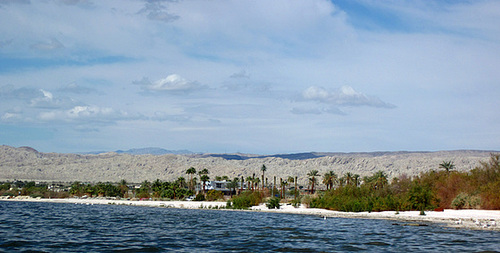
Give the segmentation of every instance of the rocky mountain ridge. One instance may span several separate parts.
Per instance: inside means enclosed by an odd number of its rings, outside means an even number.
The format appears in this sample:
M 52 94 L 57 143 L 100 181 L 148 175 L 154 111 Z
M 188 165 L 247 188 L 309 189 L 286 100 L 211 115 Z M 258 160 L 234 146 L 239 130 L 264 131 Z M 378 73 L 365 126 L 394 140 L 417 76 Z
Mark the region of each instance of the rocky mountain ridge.
M 307 173 L 314 168 L 321 174 L 333 170 L 337 175 L 341 176 L 348 172 L 363 176 L 367 176 L 381 170 L 387 173 L 391 178 L 404 174 L 411 176 L 433 169 L 439 170 L 439 164 L 445 161 L 452 161 L 456 166 L 457 171 L 465 171 L 470 170 L 488 160 L 492 151 L 479 151 L 469 150 L 426 152 L 385 152 L 363 153 L 309 153 L 267 156 L 262 156 L 239 154 L 200 154 L 178 155 L 174 154 L 154 155 L 140 155 L 120 154 L 113 152 L 94 155 L 49 153 L 43 153 L 29 147 L 18 147 L 0 146 L 0 181 L 26 180 L 33 181 L 56 181 L 69 182 L 73 181 L 90 182 L 117 182 L 122 179 L 137 183 L 147 180 L 173 180 L 181 176 L 187 178 L 185 171 L 192 166 L 199 170 L 207 168 L 211 177 L 227 175 L 229 178 L 261 175 L 260 167 L 265 164 L 268 169 L 265 174 L 271 183 L 273 176 L 286 178 L 290 176 L 297 176 L 300 183 L 305 185 L 307 181 Z

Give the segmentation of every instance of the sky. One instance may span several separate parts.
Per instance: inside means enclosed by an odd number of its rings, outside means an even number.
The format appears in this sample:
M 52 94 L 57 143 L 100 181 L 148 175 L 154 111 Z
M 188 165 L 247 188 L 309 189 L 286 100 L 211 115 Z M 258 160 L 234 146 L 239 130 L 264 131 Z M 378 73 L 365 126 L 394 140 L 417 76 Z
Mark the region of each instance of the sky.
M 0 145 L 30 146 L 40 151 L 69 153 L 151 147 L 198 152 L 269 154 L 309 152 L 431 151 L 465 149 L 500 150 L 500 0 L 459 1 L 415 0 L 211 0 L 114 0 L 0 0 Z

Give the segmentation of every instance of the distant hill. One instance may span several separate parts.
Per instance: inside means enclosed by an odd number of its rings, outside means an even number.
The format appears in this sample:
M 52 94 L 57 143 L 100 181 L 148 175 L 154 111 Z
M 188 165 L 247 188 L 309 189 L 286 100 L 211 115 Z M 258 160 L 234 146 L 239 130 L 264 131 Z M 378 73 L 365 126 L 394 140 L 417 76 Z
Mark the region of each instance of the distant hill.
M 170 151 L 157 148 L 138 149 L 119 152 L 107 152 L 96 154 L 77 154 L 43 153 L 29 147 L 20 147 L 0 146 L 0 181 L 16 180 L 31 181 L 55 181 L 70 182 L 74 181 L 89 182 L 117 182 L 123 179 L 129 182 L 139 183 L 145 180 L 153 181 L 157 179 L 170 181 L 182 177 L 186 177 L 186 170 L 192 166 L 197 170 L 208 169 L 210 178 L 218 176 L 239 177 L 246 177 L 254 175 L 261 175 L 260 169 L 264 163 L 267 167 L 266 176 L 272 179 L 275 175 L 278 179 L 293 176 L 299 177 L 299 184 L 308 185 L 307 173 L 312 170 L 318 170 L 321 175 L 328 171 L 334 171 L 339 177 L 347 173 L 358 174 L 362 177 L 370 175 L 378 171 L 384 171 L 391 178 L 403 175 L 414 176 L 429 170 L 441 170 L 438 165 L 444 161 L 452 161 L 455 165 L 457 171 L 468 171 L 489 160 L 491 151 L 464 150 L 428 152 L 409 152 L 405 151 L 393 152 L 345 153 L 312 152 L 306 153 L 269 155 L 231 154 L 174 154 Z M 185 151 L 177 151 L 181 153 L 188 153 Z
M 191 154 L 195 153 L 187 150 L 169 150 L 161 148 L 153 147 L 149 147 L 147 148 L 137 148 L 126 150 L 125 151 L 119 150 L 115 151 L 116 153 L 123 154 L 141 155 L 148 154 L 154 155 L 175 154 L 180 154 L 178 155 L 185 154 Z
M 194 154 L 194 152 L 187 150 L 169 150 L 161 148 L 155 147 L 149 147 L 145 148 L 135 148 L 126 150 L 122 150 L 112 151 L 119 154 L 144 155 L 148 154 L 152 155 L 157 155 L 174 154 L 185 155 L 190 154 Z M 81 154 L 92 154 L 96 155 L 99 154 L 108 153 L 111 151 L 92 151 L 94 152 L 90 152 L 78 153 Z

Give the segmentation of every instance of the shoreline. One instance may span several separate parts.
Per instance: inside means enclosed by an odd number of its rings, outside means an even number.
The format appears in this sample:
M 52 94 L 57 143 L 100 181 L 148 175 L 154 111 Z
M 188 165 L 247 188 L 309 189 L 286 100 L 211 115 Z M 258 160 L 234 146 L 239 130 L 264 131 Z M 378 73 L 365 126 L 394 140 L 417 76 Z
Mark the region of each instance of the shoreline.
M 436 211 L 425 211 L 426 216 L 421 216 L 419 211 L 401 211 L 397 215 L 395 211 L 371 212 L 361 212 L 357 213 L 336 211 L 314 208 L 307 208 L 302 205 L 296 208 L 289 204 L 281 204 L 280 209 L 268 209 L 264 203 L 241 211 L 265 212 L 295 214 L 310 215 L 319 216 L 325 218 L 345 218 L 368 219 L 382 219 L 408 223 L 396 225 L 415 225 L 413 226 L 427 225 L 424 223 L 438 223 L 450 228 L 461 228 L 477 230 L 500 231 L 500 210 L 480 210 L 466 209 L 462 210 L 446 209 L 440 212 Z M 0 201 L 11 201 L 61 203 L 73 204 L 96 205 L 120 205 L 169 208 L 192 209 L 204 209 L 237 210 L 235 209 L 224 209 L 227 202 L 189 201 L 153 201 L 151 200 L 141 201 L 102 199 L 93 198 L 89 199 L 67 198 L 63 199 L 48 199 L 24 197 L 9 199 L 0 198 Z

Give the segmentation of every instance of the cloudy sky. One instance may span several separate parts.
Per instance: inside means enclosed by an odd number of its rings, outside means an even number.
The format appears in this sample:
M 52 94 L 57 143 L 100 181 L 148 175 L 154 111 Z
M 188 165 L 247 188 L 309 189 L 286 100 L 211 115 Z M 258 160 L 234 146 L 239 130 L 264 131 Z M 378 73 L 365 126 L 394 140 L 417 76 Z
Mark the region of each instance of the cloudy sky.
M 1 0 L 0 5 L 0 145 L 31 146 L 43 152 L 77 152 L 152 147 L 171 149 L 187 149 L 195 152 L 272 154 L 314 151 L 348 152 L 369 151 L 423 151 L 469 149 L 500 150 L 500 1 L 366 0 L 251 0 L 104 1 L 80 0 Z

